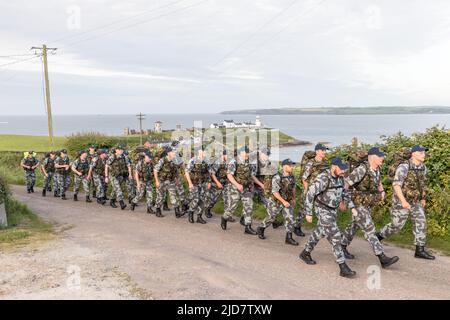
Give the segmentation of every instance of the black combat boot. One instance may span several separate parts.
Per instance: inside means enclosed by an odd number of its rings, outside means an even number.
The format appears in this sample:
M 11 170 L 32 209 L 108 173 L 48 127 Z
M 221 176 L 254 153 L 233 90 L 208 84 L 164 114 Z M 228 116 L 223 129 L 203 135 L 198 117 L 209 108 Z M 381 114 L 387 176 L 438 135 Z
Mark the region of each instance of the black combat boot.
M 244 216 L 241 216 L 240 220 L 240 224 L 243 226 L 245 226 L 245 220 Z
M 119 203 L 122 211 L 123 210 L 127 207 L 127 206 L 122 199 L 121 201 L 120 199 Z
M 295 227 L 294 230 L 294 234 L 301 237 L 305 237 L 305 235 L 302 230 L 301 227 L 301 225 L 299 225 Z
M 30 194 L 31 192 L 31 190 L 28 186 L 27 188 L 27 193 Z
M 48 192 L 51 192 L 52 190 L 51 186 L 50 185 L 47 189 Z
M 93 198 L 97 198 L 96 194 L 96 190 L 93 190 L 92 195 Z
M 283 223 L 276 220 L 272 223 L 272 225 L 273 229 L 277 229 L 279 227 L 283 225 Z
M 257 235 L 257 232 L 253 229 L 251 225 L 246 225 L 245 228 L 244 233 L 247 234 L 253 235 Z
M 380 263 L 382 267 L 382 268 L 386 268 L 395 263 L 399 260 L 399 257 L 395 256 L 391 258 L 387 257 L 384 253 L 381 254 L 376 256 L 379 258 Z
M 44 188 L 42 191 L 42 196 L 45 197 L 46 197 L 46 191 L 48 191 Z
M 196 221 L 197 223 L 206 224 L 207 222 L 203 219 L 201 214 L 200 213 L 197 217 L 197 221 Z
M 103 205 L 107 202 L 103 199 L 105 198 L 98 197 L 100 198 L 97 198 L 97 203 Z
M 186 203 L 185 202 L 182 206 L 182 210 L 181 210 L 183 213 L 183 215 L 187 213 L 189 209 L 189 205 Z
M 236 221 L 231 215 L 227 220 L 227 221 L 232 223 L 236 222 Z
M 161 210 L 161 208 L 157 208 L 156 211 L 156 217 L 164 217 L 164 215 L 162 215 Z
M 380 232 L 376 232 L 376 236 L 380 242 L 383 240 L 384 240 L 384 238 L 381 234 Z
M 110 202 L 110 206 L 114 208 L 117 208 L 116 201 L 115 199 L 111 199 Z
M 170 210 L 168 206 L 168 202 L 166 199 L 163 203 L 163 211 L 169 211 Z
M 193 215 L 194 215 L 193 211 L 188 211 L 188 220 L 190 223 L 194 223 L 194 220 Z
M 436 257 L 426 251 L 424 246 L 416 246 L 415 257 L 416 258 L 426 259 L 429 260 L 434 260 L 435 258 Z
M 300 253 L 299 258 L 302 260 L 307 264 L 311 265 L 315 265 L 316 263 L 316 261 L 312 259 L 310 252 L 304 250 Z
M 67 200 L 65 193 L 64 192 L 61 196 L 62 201 L 63 200 Z
M 59 197 L 59 195 L 57 191 L 54 191 L 54 197 Z
M 176 218 L 179 218 L 185 215 L 186 213 L 186 211 L 182 211 L 181 212 L 180 207 L 175 207 L 174 209 Z
M 211 208 L 207 208 L 205 211 L 205 216 L 208 218 L 212 218 L 212 216 L 213 216 L 211 212 Z
M 155 212 L 153 210 L 151 206 L 147 206 L 147 213 L 150 214 L 155 214 Z
M 264 234 L 265 228 L 263 227 L 258 227 L 257 230 L 258 237 L 261 239 L 266 239 L 265 235 Z
M 131 211 L 134 211 L 136 206 L 134 202 L 132 202 L 130 208 Z
M 128 203 L 131 204 L 133 199 L 132 197 L 128 197 Z
M 354 277 L 356 274 L 356 272 L 351 270 L 345 262 L 339 264 L 340 272 L 340 276 L 348 278 Z
M 31 186 L 30 189 L 31 193 L 34 193 L 34 186 Z
M 287 232 L 286 235 L 285 243 L 288 244 L 296 246 L 300 245 L 299 244 L 294 238 L 293 240 L 292 233 L 293 232 Z
M 73 200 L 75 201 L 79 201 L 78 200 L 77 194 L 74 194 L 73 196 Z
M 228 229 L 227 228 L 227 222 L 228 220 L 222 216 L 221 219 L 221 228 L 224 230 Z
M 346 245 L 341 245 L 344 255 L 346 259 L 354 259 L 355 257 L 354 255 L 348 252 L 347 247 Z
M 91 203 L 93 201 L 91 200 L 89 195 L 86 196 L 86 201 L 87 203 Z

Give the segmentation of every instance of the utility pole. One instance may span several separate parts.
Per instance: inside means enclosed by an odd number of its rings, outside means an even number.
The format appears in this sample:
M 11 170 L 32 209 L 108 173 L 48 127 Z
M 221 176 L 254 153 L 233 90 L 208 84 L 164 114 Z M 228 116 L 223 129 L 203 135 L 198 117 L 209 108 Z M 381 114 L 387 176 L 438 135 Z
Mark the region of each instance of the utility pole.
M 48 122 L 48 127 L 49 139 L 50 147 L 54 147 L 53 129 L 52 118 L 51 104 L 50 93 L 49 83 L 48 70 L 47 51 L 49 50 L 53 52 L 57 50 L 57 48 L 48 48 L 45 44 L 41 47 L 32 47 L 31 50 L 41 50 L 42 52 L 42 57 L 44 72 L 45 95 L 46 108 L 47 112 Z
M 142 134 L 143 134 L 142 122 L 145 118 L 145 115 L 141 113 L 137 114 L 139 115 L 136 115 L 139 121 L 139 125 L 140 139 L 140 144 L 142 147 L 143 143 L 143 138 Z

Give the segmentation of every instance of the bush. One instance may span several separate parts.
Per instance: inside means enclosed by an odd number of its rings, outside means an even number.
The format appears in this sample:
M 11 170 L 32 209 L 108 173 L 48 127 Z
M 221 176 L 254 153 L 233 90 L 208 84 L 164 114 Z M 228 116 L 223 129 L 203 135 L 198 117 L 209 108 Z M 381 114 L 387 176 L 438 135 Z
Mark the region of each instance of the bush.
M 2 204 L 6 202 L 10 195 L 10 191 L 8 186 L 6 178 L 2 175 L 0 173 L 0 204 Z

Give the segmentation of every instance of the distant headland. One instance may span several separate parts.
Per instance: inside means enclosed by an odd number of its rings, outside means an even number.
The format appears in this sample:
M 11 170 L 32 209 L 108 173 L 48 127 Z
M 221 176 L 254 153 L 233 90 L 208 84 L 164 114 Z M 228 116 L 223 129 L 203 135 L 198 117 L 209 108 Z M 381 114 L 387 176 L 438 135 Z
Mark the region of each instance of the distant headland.
M 442 106 L 416 106 L 412 107 L 396 106 L 374 106 L 370 107 L 319 107 L 297 108 L 284 107 L 282 108 L 254 109 L 247 109 L 223 111 L 221 114 L 246 114 L 269 115 L 288 115 L 292 114 L 311 115 L 367 115 L 400 114 L 450 114 L 450 107 Z

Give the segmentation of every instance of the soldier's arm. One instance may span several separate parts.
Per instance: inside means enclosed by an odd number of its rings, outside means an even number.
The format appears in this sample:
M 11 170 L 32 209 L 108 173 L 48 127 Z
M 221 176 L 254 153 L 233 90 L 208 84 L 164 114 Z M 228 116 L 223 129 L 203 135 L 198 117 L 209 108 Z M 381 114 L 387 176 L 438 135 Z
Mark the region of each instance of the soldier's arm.
M 81 176 L 81 172 L 77 171 L 76 168 L 76 163 L 78 162 L 74 161 L 71 166 L 71 169 L 76 175 Z
M 21 160 L 20 165 L 21 167 L 26 169 L 30 169 L 30 167 L 26 165 L 25 166 L 24 160 Z
M 193 185 L 190 175 L 194 161 L 195 160 L 191 159 L 186 167 L 185 172 L 184 171 L 185 178 L 189 186 L 190 189 Z
M 264 189 L 264 185 L 256 176 L 252 176 L 252 178 L 253 182 L 259 186 L 260 188 Z
M 47 170 L 46 172 L 45 166 L 47 162 L 45 159 L 41 165 L 41 170 L 43 174 L 43 175 L 47 177 L 48 175 Z
M 236 187 L 240 186 L 240 185 L 235 179 L 234 175 L 233 174 L 229 174 L 228 172 L 227 177 L 230 182 L 231 183 Z
M 407 208 L 409 205 L 404 196 L 402 189 L 401 189 L 408 173 L 408 164 L 401 164 L 397 167 L 393 183 L 393 189 L 398 198 L 402 204 L 403 208 Z
M 307 180 L 311 172 L 312 164 L 311 162 L 307 163 L 306 162 L 305 167 L 302 176 L 300 177 L 301 179 L 302 184 L 304 188 L 304 190 L 308 190 L 309 185 L 308 184 Z
M 311 216 L 313 215 L 312 209 L 313 210 L 314 201 L 315 197 L 325 190 L 328 182 L 328 177 L 322 174 L 317 177 L 308 189 L 306 196 L 305 207 L 306 215 Z
M 364 177 L 366 173 L 366 169 L 365 165 L 360 165 L 352 171 L 345 179 L 345 181 L 346 185 L 351 187 L 352 186 L 360 182 Z
M 33 167 L 32 165 L 32 169 L 36 169 L 39 165 L 40 162 L 38 161 L 40 160 L 36 160 L 36 163 Z

